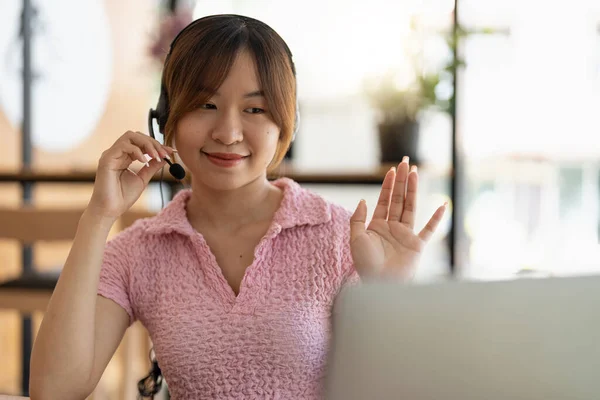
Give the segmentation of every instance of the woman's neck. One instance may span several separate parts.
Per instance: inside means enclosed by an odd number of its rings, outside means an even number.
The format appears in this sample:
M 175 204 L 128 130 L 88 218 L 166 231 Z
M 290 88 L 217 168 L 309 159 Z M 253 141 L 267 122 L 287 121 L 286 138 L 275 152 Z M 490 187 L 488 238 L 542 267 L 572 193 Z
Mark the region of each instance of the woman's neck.
M 192 183 L 192 194 L 187 205 L 187 216 L 192 226 L 197 229 L 201 227 L 230 233 L 238 232 L 241 228 L 250 224 L 261 223 L 272 220 L 274 214 L 278 208 L 283 194 L 281 190 L 269 182 L 266 177 L 262 177 L 240 188 L 233 190 L 215 190 L 198 183 Z

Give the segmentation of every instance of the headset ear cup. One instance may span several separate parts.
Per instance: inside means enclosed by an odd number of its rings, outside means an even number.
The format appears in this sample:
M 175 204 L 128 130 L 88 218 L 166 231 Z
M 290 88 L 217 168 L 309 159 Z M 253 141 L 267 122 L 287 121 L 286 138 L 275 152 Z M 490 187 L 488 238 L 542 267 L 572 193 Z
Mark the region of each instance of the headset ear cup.
M 164 135 L 166 125 L 168 118 L 169 108 L 169 104 L 166 90 L 163 84 L 162 86 L 158 102 L 156 109 L 156 116 L 160 132 Z
M 156 139 L 154 132 L 153 125 L 153 119 L 157 118 L 156 114 L 157 114 L 155 110 L 151 108 L 149 109 L 148 118 L 148 131 L 150 135 L 153 139 Z

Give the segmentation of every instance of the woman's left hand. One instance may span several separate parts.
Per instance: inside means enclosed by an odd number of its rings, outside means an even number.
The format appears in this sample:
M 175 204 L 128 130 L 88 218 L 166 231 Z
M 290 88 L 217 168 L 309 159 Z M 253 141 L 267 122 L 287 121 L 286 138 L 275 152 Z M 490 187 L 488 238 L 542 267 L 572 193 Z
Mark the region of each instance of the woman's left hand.
M 351 237 L 350 242 L 351 252 L 355 267 L 361 278 L 378 277 L 388 277 L 404 279 L 411 277 L 414 273 L 425 246 L 435 231 L 445 212 L 446 204 L 439 207 L 426 225 L 419 233 L 415 235 L 414 228 L 417 196 L 418 178 L 416 166 L 409 167 L 408 157 L 404 157 L 403 161 L 399 164 L 397 170 L 391 169 L 385 176 L 377 205 L 368 227 L 366 227 L 367 208 L 365 200 L 361 200 L 350 220 Z

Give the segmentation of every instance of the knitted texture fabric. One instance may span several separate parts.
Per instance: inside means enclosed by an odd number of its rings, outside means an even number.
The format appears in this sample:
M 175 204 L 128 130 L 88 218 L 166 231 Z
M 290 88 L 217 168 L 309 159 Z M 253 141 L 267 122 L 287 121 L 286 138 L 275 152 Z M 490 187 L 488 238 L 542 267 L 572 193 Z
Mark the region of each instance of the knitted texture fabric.
M 103 259 L 98 294 L 115 301 L 130 315 L 130 323 L 140 320 L 150 334 L 157 358 L 173 400 L 210 398 L 227 399 L 321 399 L 330 337 L 332 307 L 336 296 L 344 284 L 358 281 L 349 248 L 349 211 L 324 199 L 287 178 L 281 178 L 271 183 L 283 189 L 283 198 L 269 229 L 256 248 L 254 261 L 246 270 L 237 297 L 225 278 L 203 236 L 192 227 L 186 217 L 186 206 L 191 190 L 182 190 L 154 217 L 139 220 L 107 242 Z

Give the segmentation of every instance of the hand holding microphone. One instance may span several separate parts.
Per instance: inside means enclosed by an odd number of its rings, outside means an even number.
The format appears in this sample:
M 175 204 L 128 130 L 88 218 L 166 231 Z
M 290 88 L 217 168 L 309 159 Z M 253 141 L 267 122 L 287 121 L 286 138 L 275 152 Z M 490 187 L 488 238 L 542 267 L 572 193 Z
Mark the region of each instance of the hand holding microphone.
M 184 168 L 180 165 L 176 163 L 172 163 L 168 158 L 163 159 L 169 164 L 169 173 L 176 179 L 180 181 L 185 178 L 185 172 Z M 150 136 L 154 139 L 156 139 L 154 131 L 153 122 L 154 118 L 158 120 L 160 126 L 160 119 L 159 112 L 153 109 L 150 109 L 148 115 L 148 128 Z M 162 105 L 159 109 L 164 107 Z M 160 100 L 159 103 L 160 106 Z
M 117 219 L 137 201 L 152 178 L 167 162 L 170 166 L 169 170 L 175 178 L 184 177 L 185 173 L 181 165 L 170 162 L 170 156 L 176 151 L 172 148 L 161 144 L 156 140 L 145 134 L 138 132 L 128 131 L 119 138 L 112 146 L 102 153 L 98 165 L 93 193 L 88 206 L 88 211 L 99 217 Z M 131 163 L 136 160 L 146 164 L 136 173 L 130 169 Z

